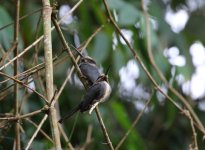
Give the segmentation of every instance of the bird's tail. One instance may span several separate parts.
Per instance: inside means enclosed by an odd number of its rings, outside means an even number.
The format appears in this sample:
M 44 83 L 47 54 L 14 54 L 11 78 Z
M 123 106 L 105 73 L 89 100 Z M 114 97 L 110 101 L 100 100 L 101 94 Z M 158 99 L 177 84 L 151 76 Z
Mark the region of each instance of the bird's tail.
M 62 124 L 64 121 L 70 117 L 76 112 L 80 109 L 80 105 L 77 105 L 77 106 L 68 112 L 67 115 L 60 119 L 58 122 Z

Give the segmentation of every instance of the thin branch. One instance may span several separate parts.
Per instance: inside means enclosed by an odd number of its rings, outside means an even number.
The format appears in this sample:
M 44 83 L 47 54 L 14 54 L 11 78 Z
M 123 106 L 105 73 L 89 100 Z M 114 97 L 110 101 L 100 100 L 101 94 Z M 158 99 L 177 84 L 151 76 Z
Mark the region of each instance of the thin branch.
M 22 56 L 27 52 L 33 47 L 37 44 L 39 43 L 37 42 L 40 42 L 43 38 L 43 36 L 42 36 L 39 38 L 26 48 L 20 53 L 15 57 L 1 67 L 0 68 L 0 72 L 2 70 L 12 63 L 17 59 L 21 57 Z
M 82 146 L 80 146 L 79 150 L 84 150 L 88 149 L 88 147 L 92 142 L 93 141 L 92 138 L 92 133 L 93 129 L 92 125 L 89 125 L 88 128 L 86 139 L 86 140 Z
M 45 121 L 46 121 L 48 117 L 47 113 L 46 116 L 45 114 L 39 125 L 38 126 L 38 127 L 29 141 L 25 149 L 26 150 L 28 150 L 32 143 L 34 139 L 37 135 Z
M 54 144 L 53 140 L 49 137 L 50 136 L 46 134 L 48 133 L 44 132 L 40 127 L 40 132 L 52 143 Z M 38 125 L 36 123 L 31 120 L 27 118 L 26 119 L 27 121 L 37 128 L 38 128 Z
M 48 100 L 41 94 L 35 90 L 31 88 L 27 85 L 25 84 L 21 81 L 9 76 L 9 75 L 6 74 L 2 72 L 0 72 L 0 75 L 2 75 L 10 79 L 23 86 L 27 88 L 35 93 L 40 97 L 48 104 Z
M 58 23 L 57 22 L 57 21 L 54 16 L 56 14 L 53 14 L 52 17 L 52 21 L 60 38 L 62 43 L 64 47 L 67 51 L 70 57 L 73 64 L 74 65 L 80 80 L 81 80 L 82 84 L 83 82 L 84 87 L 88 87 L 89 86 L 84 83 L 88 82 L 84 79 L 86 78 L 82 78 L 83 76 L 80 69 L 79 68 L 79 67 L 75 59 L 73 54 L 72 53 L 70 48 L 67 43 L 60 27 Z
M 22 56 L 37 44 L 45 37 L 43 35 L 36 40 L 30 45 L 26 48 L 20 53 L 19 53 L 17 57 L 15 57 L 9 61 L 9 62 L 4 65 L 0 67 L 0 71 L 5 68 L 18 58 L 20 58 Z M 74 12 L 83 1 L 84 0 L 79 0 L 68 13 L 65 14 L 61 19 L 61 21 L 60 19 L 58 23 L 59 25 L 62 21 L 62 19 Z M 51 30 L 52 31 L 56 28 L 54 27 L 52 27 Z
M 119 142 L 116 147 L 115 150 L 118 150 L 127 138 L 128 136 L 134 128 L 142 116 L 144 112 L 148 106 L 151 101 L 152 97 L 151 95 L 150 98 L 147 102 L 146 102 L 144 107 L 142 111 L 137 115 L 133 122 L 131 126 L 127 131 L 120 141 Z
M 3 55 L 2 53 L 2 58 L 0 62 L 0 66 L 2 66 L 4 63 L 4 61 L 8 60 L 6 59 L 10 60 L 8 58 L 11 52 L 13 52 L 16 47 L 17 47 L 17 43 L 15 43 L 17 42 L 13 43 L 11 47 L 10 47 L 5 54 L 5 52 L 3 53 L 2 51 Z M 2 46 L 0 49 L 3 51 L 3 50 Z
M 70 148 L 70 150 L 74 150 L 74 148 L 70 142 L 69 139 L 66 134 L 64 130 L 61 125 L 62 124 L 58 124 L 59 129 L 61 133 L 62 134 L 64 139 L 66 143 L 68 148 Z
M 19 33 L 19 26 L 20 10 L 20 0 L 16 0 L 15 11 L 16 16 L 15 16 L 14 33 L 14 42 L 16 46 L 15 46 L 13 54 L 14 54 L 14 57 L 18 56 L 18 49 Z M 19 85 L 16 81 L 15 83 L 14 88 L 15 95 L 14 93 L 15 103 L 15 114 L 18 118 L 19 114 Z M 16 146 L 16 150 L 20 150 L 21 148 L 20 130 L 20 123 L 18 119 L 15 126 L 15 136 Z M 18 60 L 17 58 L 14 62 L 14 76 L 18 74 Z
M 150 30 L 150 23 L 149 18 L 150 18 L 146 8 L 145 7 L 144 0 L 141 0 L 142 9 L 145 17 L 146 31 L 146 35 L 147 39 L 146 40 L 148 55 L 150 62 L 154 69 L 157 73 L 159 77 L 165 84 L 169 89 L 169 90 L 177 96 L 189 111 L 193 117 L 196 123 L 202 132 L 205 134 L 205 130 L 204 126 L 192 108 L 188 102 L 177 90 L 173 88 L 171 84 L 169 84 L 169 83 L 165 77 L 156 64 L 156 63 L 153 56 L 151 44 L 151 38 L 150 40 L 151 35 Z
M 114 150 L 114 148 L 110 139 L 107 131 L 101 116 L 98 106 L 95 108 L 95 111 L 97 115 L 98 121 L 99 121 L 104 135 L 108 145 L 111 150 Z
M 19 22 L 20 21 L 38 12 L 42 10 L 42 8 L 35 10 L 19 18 Z M 10 23 L 1 27 L 0 30 L 2 30 L 14 24 L 14 22 L 13 22 L 11 23 Z
M 40 113 L 45 112 L 49 110 L 49 106 L 45 105 L 44 107 L 38 110 L 28 113 L 24 115 L 14 116 L 16 117 L 8 117 L 0 118 L 0 120 L 5 120 L 9 121 L 18 120 L 26 118 L 31 117 Z
M 43 19 L 44 37 L 44 49 L 45 65 L 45 69 L 46 87 L 46 94 L 49 102 L 51 103 L 54 95 L 53 92 L 53 70 L 52 51 L 52 44 L 51 25 L 51 19 L 52 7 L 50 7 L 50 1 L 48 0 L 42 0 L 43 6 Z M 60 136 L 58 126 L 58 120 L 55 107 L 51 105 L 50 110 L 50 122 L 52 134 L 53 142 L 54 140 L 54 145 L 56 150 L 60 150 L 61 148 Z
M 115 28 L 117 32 L 118 32 L 125 42 L 131 51 L 134 57 L 138 62 L 144 71 L 155 87 L 155 88 L 174 104 L 179 110 L 183 111 L 183 109 L 169 96 L 164 92 L 163 91 L 157 83 L 153 77 L 147 69 L 145 65 L 141 59 L 136 52 L 136 51 L 129 42 L 123 34 L 118 26 L 114 20 L 108 7 L 107 0 L 103 0 L 106 10 L 106 11 L 108 14 L 108 16 L 111 22 Z
M 183 112 L 190 120 L 190 122 L 193 134 L 194 142 L 194 148 L 191 150 L 198 150 L 197 138 L 197 134 L 195 129 L 193 119 L 189 111 L 188 110 L 184 110 Z

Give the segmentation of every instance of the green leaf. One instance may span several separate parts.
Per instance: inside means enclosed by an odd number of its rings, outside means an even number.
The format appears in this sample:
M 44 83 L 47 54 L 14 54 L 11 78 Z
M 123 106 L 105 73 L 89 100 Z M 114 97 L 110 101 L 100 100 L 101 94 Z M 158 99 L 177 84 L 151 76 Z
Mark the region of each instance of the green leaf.
M 110 9 L 119 9 L 124 7 L 125 3 L 124 1 L 120 0 L 108 0 L 108 4 Z
M 13 25 L 10 26 L 1 30 L 0 31 L 0 42 L 3 47 L 5 50 L 11 47 L 11 43 L 13 39 Z M 4 8 L 0 6 L 0 12 L 1 16 L 0 23 L 0 27 L 2 27 L 8 24 L 12 23 L 12 19 L 8 13 Z
M 91 56 L 91 57 L 95 58 L 98 64 L 100 64 L 100 62 L 104 61 L 108 56 L 109 55 L 109 51 L 111 43 L 110 37 L 105 33 L 104 32 L 100 32 L 100 33 L 96 35 L 94 43 L 94 48 L 93 46 L 94 51 L 92 51 Z
M 136 23 L 139 16 L 139 11 L 133 6 L 129 4 L 125 4 L 127 5 L 124 5 L 122 9 L 120 9 L 119 14 L 119 24 L 122 25 L 134 25 Z

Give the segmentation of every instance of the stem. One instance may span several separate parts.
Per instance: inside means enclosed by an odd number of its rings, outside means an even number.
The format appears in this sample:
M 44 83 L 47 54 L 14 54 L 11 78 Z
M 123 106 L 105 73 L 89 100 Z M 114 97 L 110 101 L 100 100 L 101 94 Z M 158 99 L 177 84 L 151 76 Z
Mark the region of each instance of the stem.
M 111 150 L 114 150 L 114 148 L 110 139 L 107 131 L 101 116 L 98 106 L 95 108 L 95 110 L 97 117 L 102 129 L 104 135 L 108 145 Z
M 45 70 L 46 84 L 46 88 L 47 98 L 50 103 L 53 97 L 53 68 L 52 53 L 52 49 L 51 30 L 51 19 L 52 7 L 51 9 L 49 0 L 42 0 L 43 4 L 43 18 L 44 36 L 44 46 L 45 64 Z M 52 135 L 55 147 L 56 150 L 60 150 L 61 149 L 60 136 L 57 122 L 58 122 L 56 111 L 54 105 L 51 105 L 50 110 L 50 120 Z
M 32 137 L 29 141 L 25 149 L 26 150 L 28 150 L 32 143 L 35 137 L 36 137 L 42 126 L 46 120 L 48 116 L 47 114 L 45 115 L 44 116 L 39 125 L 38 126 L 38 127 L 34 133 Z
M 18 55 L 18 48 L 19 32 L 19 21 L 20 5 L 20 0 L 16 0 L 16 9 L 15 7 L 16 11 L 15 21 L 14 28 L 14 42 L 16 46 L 14 50 L 14 57 Z M 19 115 L 19 87 L 18 83 L 15 83 L 14 88 L 15 95 L 14 93 L 15 101 L 15 114 L 17 118 Z M 20 134 L 20 127 L 19 120 L 16 121 L 15 131 L 16 137 L 15 136 L 16 144 L 16 150 L 20 150 L 21 149 Z M 18 60 L 17 58 L 14 62 L 14 76 L 18 74 Z

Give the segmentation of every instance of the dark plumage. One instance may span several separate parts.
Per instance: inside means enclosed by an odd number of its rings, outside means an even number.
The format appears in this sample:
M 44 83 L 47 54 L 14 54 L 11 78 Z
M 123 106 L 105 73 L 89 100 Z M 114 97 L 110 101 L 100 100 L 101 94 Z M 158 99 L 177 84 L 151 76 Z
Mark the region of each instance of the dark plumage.
M 95 83 L 90 87 L 83 98 L 83 99 L 79 105 L 78 105 L 67 114 L 66 116 L 59 120 L 59 123 L 61 123 L 66 119 L 72 116 L 75 112 L 80 111 L 80 112 L 84 112 L 89 110 L 89 114 L 91 114 L 94 108 L 100 103 L 105 101 L 109 96 L 111 92 L 111 88 L 109 84 L 107 82 L 107 77 L 106 75 L 103 75 L 99 76 Z

